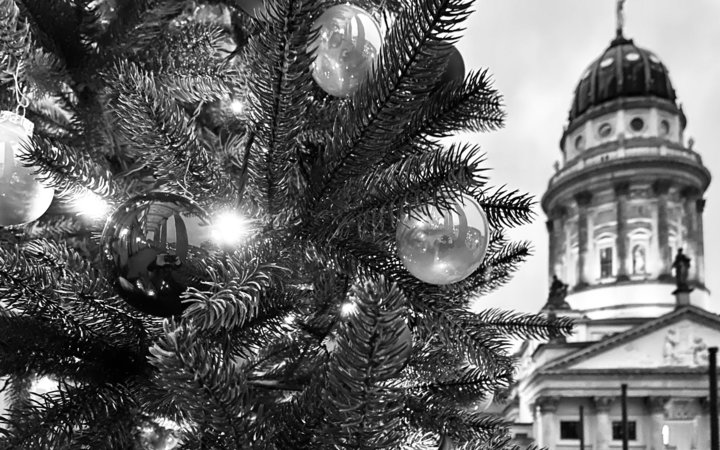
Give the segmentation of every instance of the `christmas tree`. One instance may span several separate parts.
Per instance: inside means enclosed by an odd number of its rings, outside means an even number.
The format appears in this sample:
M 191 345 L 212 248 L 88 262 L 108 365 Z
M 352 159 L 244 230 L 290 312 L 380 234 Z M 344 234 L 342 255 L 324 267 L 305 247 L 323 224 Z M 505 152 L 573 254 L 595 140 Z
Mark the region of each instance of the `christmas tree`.
M 568 321 L 494 310 L 473 311 L 475 298 L 504 284 L 529 251 L 529 244 L 509 242 L 504 231 L 531 219 L 532 197 L 490 185 L 483 157 L 476 145 L 448 144 L 446 138 L 462 131 L 490 131 L 503 125 L 502 101 L 485 71 L 463 74 L 454 45 L 472 6 L 472 0 L 363 0 L 351 5 L 309 0 L 227 1 L 92 0 L 0 0 L 0 108 L 15 128 L 14 148 L 6 132 L 0 248 L 0 385 L 12 403 L 2 416 L 0 449 L 186 448 L 191 449 L 368 449 L 507 448 L 504 421 L 475 406 L 503 394 L 514 378 L 510 339 L 546 338 L 570 332 Z M 38 219 L 31 210 L 48 186 L 54 188 L 54 203 Z M 43 180 L 41 186 L 12 172 L 13 157 Z M 90 198 L 94 216 L 78 215 L 78 208 Z

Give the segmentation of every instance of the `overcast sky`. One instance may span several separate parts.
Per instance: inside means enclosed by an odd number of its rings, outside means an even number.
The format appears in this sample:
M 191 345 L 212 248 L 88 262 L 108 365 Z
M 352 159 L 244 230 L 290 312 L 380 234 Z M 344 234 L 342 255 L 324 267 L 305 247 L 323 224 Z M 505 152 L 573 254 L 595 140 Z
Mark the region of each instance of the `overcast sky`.
M 533 194 L 539 201 L 553 172 L 553 162 L 561 158 L 559 142 L 576 84 L 586 67 L 606 49 L 615 34 L 615 0 L 476 0 L 475 11 L 467 23 L 467 31 L 458 45 L 468 69 L 488 68 L 494 76 L 495 86 L 504 94 L 508 119 L 503 130 L 471 137 L 487 151 L 493 185 L 507 185 Z M 702 156 L 705 165 L 717 179 L 713 181 L 705 195 L 707 202 L 704 215 L 706 267 L 704 276 L 716 302 L 720 300 L 720 116 L 720 0 L 627 0 L 625 4 L 625 36 L 634 39 L 636 45 L 653 51 L 668 67 L 671 80 L 688 119 L 685 138 L 694 137 L 694 149 Z M 530 312 L 537 312 L 546 301 L 548 287 L 547 272 L 548 241 L 544 223 L 546 219 L 539 206 L 534 224 L 513 230 L 512 238 L 532 240 L 536 251 L 508 284 L 481 300 L 482 306 L 507 308 Z

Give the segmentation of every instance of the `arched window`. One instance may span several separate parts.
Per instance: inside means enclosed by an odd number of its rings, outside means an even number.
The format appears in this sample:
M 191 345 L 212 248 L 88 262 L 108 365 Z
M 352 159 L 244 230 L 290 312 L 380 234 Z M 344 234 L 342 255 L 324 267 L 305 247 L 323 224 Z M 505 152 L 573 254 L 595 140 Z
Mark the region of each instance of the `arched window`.
M 596 245 L 597 251 L 599 273 L 598 274 L 600 280 L 611 278 L 615 276 L 615 236 L 608 234 L 603 234 L 597 238 Z

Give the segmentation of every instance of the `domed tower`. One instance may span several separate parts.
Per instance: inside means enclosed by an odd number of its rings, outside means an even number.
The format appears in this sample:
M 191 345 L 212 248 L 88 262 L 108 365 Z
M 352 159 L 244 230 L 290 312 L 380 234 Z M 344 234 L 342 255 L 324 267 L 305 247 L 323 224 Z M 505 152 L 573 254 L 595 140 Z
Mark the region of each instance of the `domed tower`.
M 606 50 L 583 73 L 577 86 L 560 144 L 562 159 L 542 199 L 542 207 L 548 218 L 550 276 L 555 275 L 569 285 L 567 301 L 573 309 L 581 311 L 591 319 L 656 317 L 674 309 L 672 263 L 679 248 L 692 259 L 688 280 L 694 289 L 690 296 L 690 303 L 714 311 L 720 309 L 709 304 L 708 292 L 704 285 L 703 226 L 703 194 L 712 179 L 699 154 L 694 151 L 692 139 L 686 145 L 683 134 L 686 124 L 686 118 L 679 104 L 666 67 L 654 53 L 638 46 L 622 35 L 622 21 L 619 20 L 617 35 Z

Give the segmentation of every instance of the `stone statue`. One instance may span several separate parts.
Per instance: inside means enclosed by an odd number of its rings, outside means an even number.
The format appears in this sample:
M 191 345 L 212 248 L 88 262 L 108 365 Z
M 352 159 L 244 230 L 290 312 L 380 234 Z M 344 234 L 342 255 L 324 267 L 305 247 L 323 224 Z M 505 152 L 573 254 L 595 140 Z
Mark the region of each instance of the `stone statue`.
M 672 266 L 675 271 L 675 275 L 677 292 L 688 292 L 692 291 L 688 283 L 690 262 L 692 260 L 684 254 L 682 248 L 679 248 Z
M 667 331 L 664 342 L 663 351 L 663 359 L 665 365 L 677 365 L 680 361 L 677 352 L 677 346 L 679 342 L 679 338 L 676 330 L 671 328 Z
M 693 357 L 693 363 L 698 366 L 703 366 L 707 365 L 708 361 L 707 351 L 708 347 L 704 341 L 702 337 L 695 337 L 691 346 L 692 353 Z
M 557 310 L 567 310 L 571 309 L 569 305 L 565 300 L 567 293 L 568 285 L 562 282 L 557 276 L 553 275 L 553 279 L 550 287 L 548 299 L 545 307 L 548 309 Z

